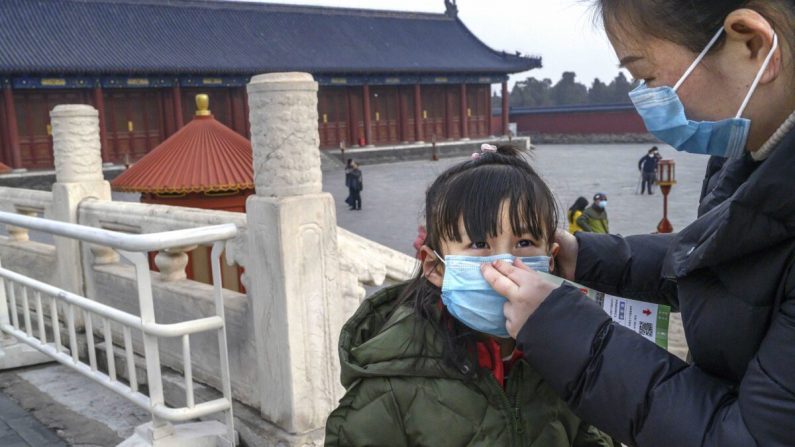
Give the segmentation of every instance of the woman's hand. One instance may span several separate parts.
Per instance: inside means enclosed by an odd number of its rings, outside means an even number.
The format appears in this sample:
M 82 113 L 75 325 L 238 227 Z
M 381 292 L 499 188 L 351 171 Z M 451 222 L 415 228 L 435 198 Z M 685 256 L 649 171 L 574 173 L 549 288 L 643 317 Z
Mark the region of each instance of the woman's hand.
M 558 269 L 555 273 L 560 276 L 571 281 L 575 281 L 575 272 L 579 247 L 576 237 L 564 230 L 558 229 L 555 234 L 555 240 L 560 246 L 559 252 L 555 258 L 555 263 Z
M 496 292 L 505 297 L 508 301 L 504 306 L 504 312 L 507 320 L 506 327 L 510 335 L 515 339 L 527 320 L 537 309 L 556 287 L 525 265 L 517 257 L 512 264 L 505 261 L 499 261 L 489 264 L 482 264 L 481 270 L 484 277 Z

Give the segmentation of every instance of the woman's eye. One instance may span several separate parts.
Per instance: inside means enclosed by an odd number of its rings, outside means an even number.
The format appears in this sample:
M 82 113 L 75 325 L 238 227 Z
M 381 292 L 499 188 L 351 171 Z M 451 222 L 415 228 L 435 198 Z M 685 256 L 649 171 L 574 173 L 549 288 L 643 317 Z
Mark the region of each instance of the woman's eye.
M 517 243 L 517 247 L 522 248 L 531 247 L 535 246 L 535 243 L 531 240 L 530 240 L 524 239 L 526 240 L 522 240 Z
M 470 246 L 470 248 L 475 249 L 484 249 L 488 248 L 488 244 L 485 242 L 473 242 Z

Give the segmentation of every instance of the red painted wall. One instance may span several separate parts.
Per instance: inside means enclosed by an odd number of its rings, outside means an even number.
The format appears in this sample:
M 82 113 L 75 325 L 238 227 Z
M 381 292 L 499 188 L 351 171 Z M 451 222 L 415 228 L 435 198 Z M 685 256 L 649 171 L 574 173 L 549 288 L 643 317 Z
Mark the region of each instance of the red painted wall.
M 614 110 L 587 110 L 557 111 L 553 108 L 529 112 L 511 110 L 510 122 L 516 122 L 519 134 L 623 134 L 646 133 L 646 129 L 641 118 L 633 108 L 620 107 Z M 499 115 L 492 115 L 492 129 L 499 129 L 501 119 Z

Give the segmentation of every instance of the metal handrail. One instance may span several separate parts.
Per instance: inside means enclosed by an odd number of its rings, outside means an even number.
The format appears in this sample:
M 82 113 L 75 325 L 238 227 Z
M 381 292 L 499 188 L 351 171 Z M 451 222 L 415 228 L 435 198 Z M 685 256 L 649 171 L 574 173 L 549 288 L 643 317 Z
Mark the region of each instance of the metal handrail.
M 100 316 L 111 319 L 121 324 L 138 329 L 145 333 L 164 338 L 170 338 L 222 328 L 225 323 L 217 316 L 209 317 L 178 323 L 165 324 L 157 323 L 143 323 L 139 317 L 75 294 L 0 267 L 0 276 L 9 280 L 39 291 L 51 296 L 55 296 L 67 303 L 72 304 Z
M 225 242 L 238 234 L 235 224 L 227 224 L 141 235 L 128 234 L 0 211 L 0 223 L 44 232 L 116 249 L 135 266 L 140 316 L 134 315 L 7 269 L 0 266 L 0 329 L 52 358 L 125 397 L 151 413 L 153 427 L 161 428 L 172 422 L 182 422 L 220 412 L 225 412 L 226 437 L 218 444 L 232 447 L 235 443 L 231 387 L 221 279 L 220 258 Z M 210 243 L 212 248 L 210 257 L 213 281 L 213 295 L 216 315 L 172 324 L 161 324 L 156 322 L 147 252 Z M 214 331 L 218 334 L 222 398 L 199 403 L 194 402 L 192 366 L 190 351 L 190 334 Z M 158 338 L 181 337 L 183 368 L 185 383 L 185 407 L 171 408 L 165 405 Z M 148 389 L 148 396 L 138 391 L 131 331 L 136 330 L 142 334 Z M 117 380 L 112 327 L 114 323 L 122 327 L 129 385 Z M 98 370 L 93 325 L 93 315 L 102 321 L 108 368 L 107 373 Z M 78 358 L 75 309 L 83 313 L 88 351 L 88 362 Z M 62 347 L 58 305 L 64 306 L 69 352 Z M 48 310 L 54 344 L 47 344 L 44 308 Z
M 171 248 L 207 244 L 215 241 L 232 239 L 237 233 L 237 227 L 233 224 L 226 224 L 156 233 L 134 235 L 97 228 L 0 211 L 0 222 L 10 225 L 48 233 L 53 235 L 66 237 L 131 252 L 157 251 Z

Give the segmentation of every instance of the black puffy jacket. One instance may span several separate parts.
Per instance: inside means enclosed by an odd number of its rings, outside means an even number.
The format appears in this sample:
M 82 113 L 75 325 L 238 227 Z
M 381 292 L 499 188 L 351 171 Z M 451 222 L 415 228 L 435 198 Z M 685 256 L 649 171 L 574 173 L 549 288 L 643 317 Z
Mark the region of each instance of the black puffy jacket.
M 650 235 L 626 237 L 578 233 L 579 251 L 575 280 L 614 295 L 670 304 L 681 311 L 693 365 L 686 363 L 631 332 L 612 323 L 601 309 L 568 286 L 555 290 L 523 327 L 517 339 L 528 360 L 581 417 L 626 443 L 640 447 L 766 447 L 795 446 L 795 234 L 795 130 L 783 138 L 766 161 L 759 163 L 747 158 L 727 162 L 712 181 L 708 180 L 698 219 L 677 235 Z

